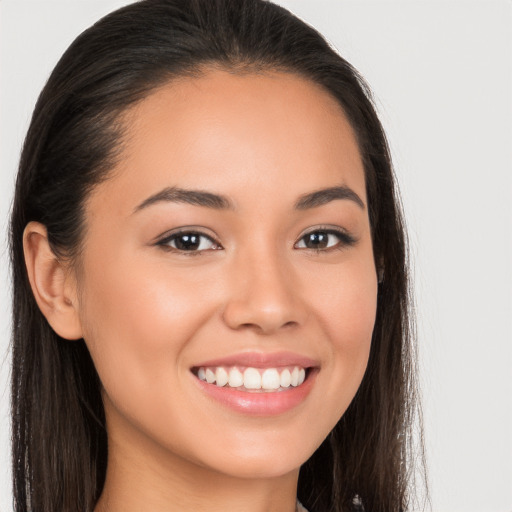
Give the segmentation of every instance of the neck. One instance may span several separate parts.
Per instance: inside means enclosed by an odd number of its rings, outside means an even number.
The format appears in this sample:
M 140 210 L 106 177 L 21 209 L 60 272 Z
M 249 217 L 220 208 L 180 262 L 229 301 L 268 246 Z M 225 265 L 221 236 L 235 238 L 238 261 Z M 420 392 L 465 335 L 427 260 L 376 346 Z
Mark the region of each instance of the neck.
M 235 475 L 228 475 L 197 464 L 163 449 L 139 432 L 135 439 L 132 432 L 126 439 L 126 434 L 118 431 L 113 434 L 109 430 L 109 449 L 107 471 L 104 489 L 94 512 L 133 512 L 143 510 L 150 510 L 154 512 L 188 511 L 223 512 L 227 510 L 244 510 L 244 512 L 295 512 L 297 485 L 299 469 L 277 477 L 240 478 Z

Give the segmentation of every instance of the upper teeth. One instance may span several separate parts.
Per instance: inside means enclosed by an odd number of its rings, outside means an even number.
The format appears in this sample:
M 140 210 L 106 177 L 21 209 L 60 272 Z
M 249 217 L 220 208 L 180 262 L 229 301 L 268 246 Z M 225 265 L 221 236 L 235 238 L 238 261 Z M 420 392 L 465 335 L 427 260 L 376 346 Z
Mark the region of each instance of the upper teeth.
M 219 387 L 225 386 L 250 390 L 278 390 L 301 385 L 304 382 L 306 373 L 304 368 L 300 367 L 274 368 L 261 369 L 250 367 L 245 368 L 243 371 L 239 368 L 235 367 L 230 368 L 220 367 L 211 368 L 207 367 L 199 367 L 197 374 L 198 378 L 211 384 L 215 383 Z

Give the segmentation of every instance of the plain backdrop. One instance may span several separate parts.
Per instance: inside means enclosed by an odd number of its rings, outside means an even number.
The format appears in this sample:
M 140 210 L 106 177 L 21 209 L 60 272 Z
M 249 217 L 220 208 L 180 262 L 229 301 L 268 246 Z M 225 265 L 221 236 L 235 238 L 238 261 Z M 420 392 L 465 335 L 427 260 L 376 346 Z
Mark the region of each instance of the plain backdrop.
M 433 512 L 512 512 L 512 58 L 512 1 L 448 1 L 284 0 L 280 2 L 319 30 L 366 78 L 374 90 L 379 111 L 390 140 L 410 234 L 418 319 L 418 338 L 432 505 Z M 120 0 L 70 0 L 50 1 L 0 0 L 0 435 L 0 512 L 12 511 L 9 468 L 8 378 L 9 374 L 10 296 L 6 232 L 15 172 L 20 148 L 37 96 L 54 64 L 73 39 L 101 16 L 128 2 Z

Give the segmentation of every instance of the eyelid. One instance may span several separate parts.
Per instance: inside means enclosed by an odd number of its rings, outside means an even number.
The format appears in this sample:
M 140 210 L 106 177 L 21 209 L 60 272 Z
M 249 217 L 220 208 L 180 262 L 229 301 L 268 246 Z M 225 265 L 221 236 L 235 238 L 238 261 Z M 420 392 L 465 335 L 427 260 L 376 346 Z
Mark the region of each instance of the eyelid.
M 294 246 L 295 247 L 306 236 L 317 232 L 321 232 L 329 234 L 333 234 L 339 238 L 339 243 L 333 246 L 325 248 L 298 248 L 300 249 L 304 249 L 318 253 L 324 253 L 333 250 L 341 250 L 354 245 L 357 243 L 357 239 L 345 229 L 338 226 L 325 225 L 321 225 L 310 228 L 301 234 Z
M 166 250 L 188 256 L 192 256 L 215 250 L 223 249 L 222 245 L 217 241 L 216 237 L 204 232 L 205 228 L 193 226 L 184 226 L 169 231 L 158 237 L 154 244 L 161 247 Z M 355 244 L 358 240 L 345 229 L 338 226 L 324 225 L 319 225 L 308 229 L 301 234 L 293 247 L 297 249 L 305 249 L 317 253 L 324 253 L 333 250 L 342 250 Z M 207 239 L 217 247 L 209 249 L 191 250 L 178 249 L 169 245 L 172 240 L 182 234 L 194 234 Z M 322 248 L 296 247 L 305 237 L 317 232 L 321 232 L 338 237 L 339 242 L 333 246 Z
M 205 228 L 201 228 L 196 226 L 184 226 L 167 232 L 158 237 L 154 243 L 154 245 L 159 246 L 168 251 L 189 256 L 199 255 L 207 251 L 223 249 L 222 245 L 217 240 L 215 236 L 205 233 Z M 209 240 L 217 247 L 214 249 L 191 250 L 189 251 L 183 250 L 170 246 L 169 243 L 176 237 L 185 234 L 194 234 Z

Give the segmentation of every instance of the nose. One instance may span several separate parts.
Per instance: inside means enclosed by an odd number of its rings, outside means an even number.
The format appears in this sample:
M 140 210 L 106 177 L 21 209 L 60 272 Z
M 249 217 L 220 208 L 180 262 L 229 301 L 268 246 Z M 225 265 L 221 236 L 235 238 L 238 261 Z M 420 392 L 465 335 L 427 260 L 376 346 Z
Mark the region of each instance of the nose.
M 231 274 L 231 287 L 228 300 L 223 311 L 223 321 L 233 330 L 250 329 L 260 334 L 272 334 L 284 328 L 297 327 L 305 322 L 307 315 L 307 309 L 302 299 L 300 280 L 289 262 L 268 251 L 264 255 L 241 255 L 238 259 Z

